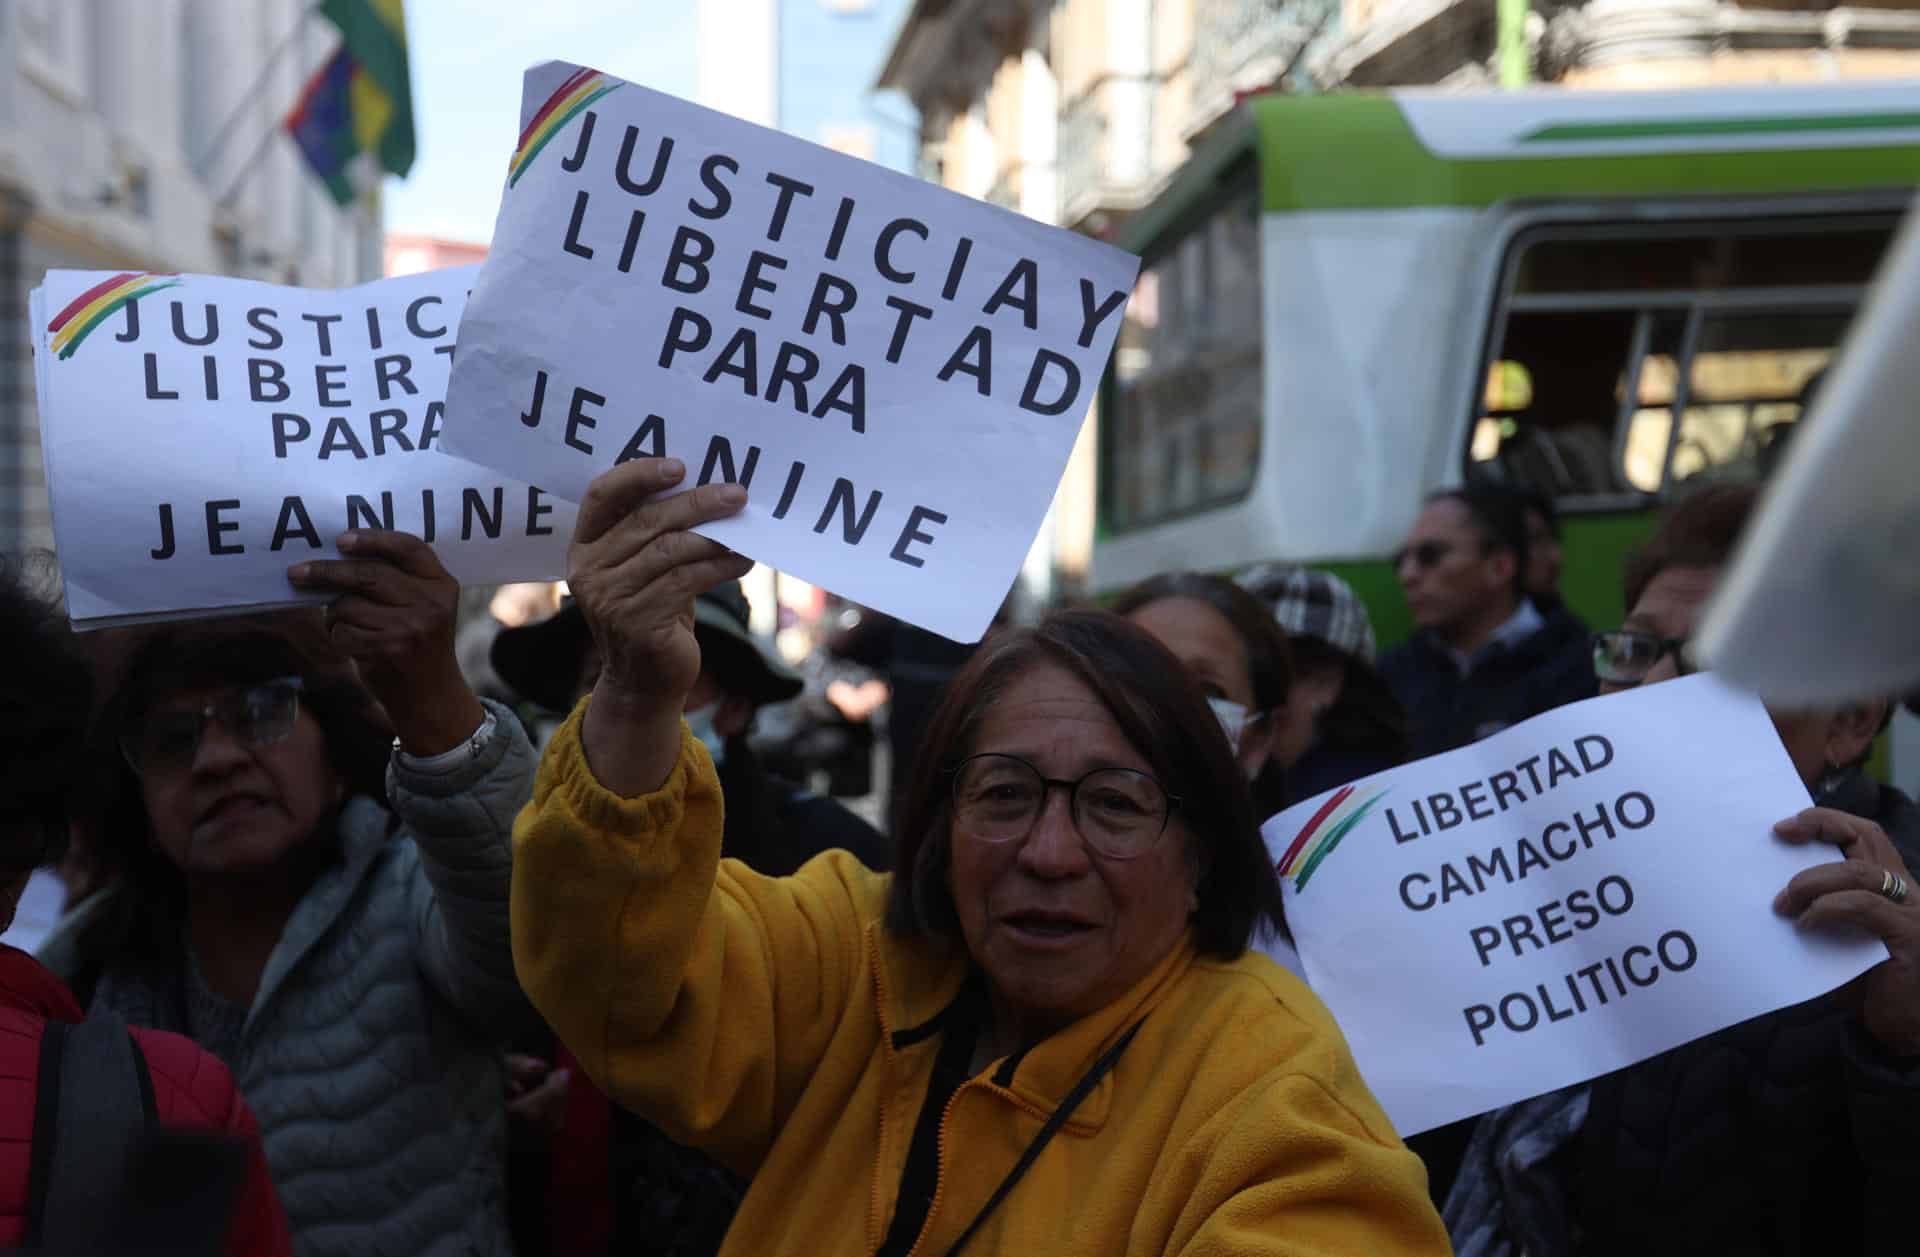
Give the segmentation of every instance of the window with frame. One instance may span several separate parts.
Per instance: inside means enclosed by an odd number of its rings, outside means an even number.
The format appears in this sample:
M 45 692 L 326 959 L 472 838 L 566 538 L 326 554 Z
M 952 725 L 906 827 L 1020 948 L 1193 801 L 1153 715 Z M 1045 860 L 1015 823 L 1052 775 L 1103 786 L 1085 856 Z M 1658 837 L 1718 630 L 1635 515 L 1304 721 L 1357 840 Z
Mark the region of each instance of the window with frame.
M 1228 177 L 1183 231 L 1147 260 L 1127 310 L 1115 354 L 1109 413 L 1102 426 L 1103 501 L 1106 527 L 1120 533 L 1240 500 L 1251 490 L 1260 453 L 1263 409 L 1260 209 L 1252 162 Z
M 50 90 L 66 97 L 71 104 L 81 104 L 86 98 L 86 50 L 88 6 L 68 0 L 11 0 L 0 8 L 0 20 L 12 17 L 20 68 Z
M 1521 483 L 1553 495 L 1569 508 L 1602 507 L 1657 497 L 1691 481 L 1760 481 L 1772 472 L 1848 327 L 1899 220 L 1897 209 L 1761 217 L 1546 224 L 1519 232 L 1508 249 L 1481 377 L 1485 381 L 1466 455 L 1469 477 Z

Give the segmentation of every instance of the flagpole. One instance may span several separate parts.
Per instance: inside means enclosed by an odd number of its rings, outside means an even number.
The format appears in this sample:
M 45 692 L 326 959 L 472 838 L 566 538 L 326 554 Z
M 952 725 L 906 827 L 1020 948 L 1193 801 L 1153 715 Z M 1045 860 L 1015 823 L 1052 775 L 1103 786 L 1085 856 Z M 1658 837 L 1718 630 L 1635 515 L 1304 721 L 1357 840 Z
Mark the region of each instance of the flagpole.
M 193 169 L 204 179 L 210 172 L 210 162 L 223 151 L 237 124 L 249 112 L 249 107 L 265 86 L 278 65 L 295 46 L 310 21 L 322 9 L 319 0 L 304 7 L 292 28 L 269 56 L 257 78 L 245 92 L 194 164 Z M 254 157 L 260 155 L 257 148 Z
M 216 208 L 223 208 L 229 204 L 252 172 L 259 167 L 260 161 L 272 141 L 283 129 L 281 121 L 276 120 L 267 130 L 250 153 L 225 191 L 214 203 Z

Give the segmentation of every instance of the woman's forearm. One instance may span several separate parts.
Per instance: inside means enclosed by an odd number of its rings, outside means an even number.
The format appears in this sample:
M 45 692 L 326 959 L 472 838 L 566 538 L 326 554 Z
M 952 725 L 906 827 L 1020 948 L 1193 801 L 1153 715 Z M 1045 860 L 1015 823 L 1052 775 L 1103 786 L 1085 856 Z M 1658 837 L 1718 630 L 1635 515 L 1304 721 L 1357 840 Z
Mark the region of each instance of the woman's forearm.
M 682 713 L 655 703 L 643 703 L 604 683 L 595 686 L 582 721 L 581 731 L 582 749 L 595 781 L 609 791 L 624 798 L 635 798 L 659 790 L 671 775 L 680 751 Z

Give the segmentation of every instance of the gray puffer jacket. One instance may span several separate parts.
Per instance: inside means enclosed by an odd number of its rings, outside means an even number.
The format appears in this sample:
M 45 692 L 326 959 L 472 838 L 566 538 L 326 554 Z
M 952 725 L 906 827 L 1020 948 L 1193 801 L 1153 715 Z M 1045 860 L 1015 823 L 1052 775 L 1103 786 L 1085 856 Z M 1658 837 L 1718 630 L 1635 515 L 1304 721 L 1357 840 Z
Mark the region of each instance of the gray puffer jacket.
M 245 1022 L 233 1071 L 260 1124 L 266 1155 L 301 1257 L 506 1257 L 510 1252 L 504 1205 L 505 1087 L 503 1057 L 508 1036 L 532 1016 L 517 985 L 509 941 L 510 826 L 530 793 L 536 761 L 516 719 L 494 706 L 495 732 L 477 758 L 439 777 L 391 765 L 387 780 L 392 814 L 365 796 L 352 799 L 340 813 L 341 861 L 330 866 L 300 902 L 272 954 Z M 113 1010 L 134 1024 L 186 1032 L 184 946 L 168 981 L 157 982 L 107 969 L 94 991 L 91 1008 Z M 70 980 L 81 964 L 74 941 L 101 901 L 78 908 L 48 939 L 40 954 L 49 967 Z

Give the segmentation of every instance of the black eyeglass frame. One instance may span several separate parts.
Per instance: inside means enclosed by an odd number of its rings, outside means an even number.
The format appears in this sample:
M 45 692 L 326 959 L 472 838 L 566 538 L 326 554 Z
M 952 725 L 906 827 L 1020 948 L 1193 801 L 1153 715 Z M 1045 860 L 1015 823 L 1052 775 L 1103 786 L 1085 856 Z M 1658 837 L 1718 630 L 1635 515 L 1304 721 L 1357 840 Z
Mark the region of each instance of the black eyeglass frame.
M 1168 790 L 1161 782 L 1150 774 L 1119 767 L 1095 768 L 1073 780 L 1046 777 L 1035 765 L 1019 756 L 997 752 L 981 752 L 960 760 L 949 772 L 949 804 L 953 812 L 953 823 L 959 826 L 963 806 L 959 796 L 961 780 L 968 765 L 984 759 L 1006 760 L 1021 765 L 1042 784 L 1041 797 L 1026 828 L 1019 833 L 996 839 L 969 829 L 969 836 L 991 845 L 1004 845 L 1024 840 L 1030 836 L 1044 814 L 1050 794 L 1057 787 L 1068 794 L 1069 817 L 1083 842 L 1107 860 L 1125 861 L 1143 857 L 1158 845 L 1182 799 Z M 1081 824 L 1077 806 L 1080 787 L 1089 779 L 1109 773 L 1124 773 L 1151 783 L 1165 801 L 1158 829 L 1137 851 L 1117 854 L 1109 851 Z
M 1593 634 L 1591 641 L 1596 679 L 1606 684 L 1636 686 L 1644 682 L 1645 676 L 1670 655 L 1674 658 L 1678 677 L 1692 675 L 1701 670 L 1692 656 L 1692 642 L 1690 637 L 1665 637 L 1641 630 L 1622 628 Z M 1602 658 L 1611 653 L 1609 641 L 1627 637 L 1655 647 L 1656 651 L 1638 676 L 1630 678 L 1607 674 L 1601 664 Z
M 301 697 L 306 689 L 304 679 L 298 676 L 284 676 L 234 688 L 225 696 L 190 713 L 199 719 L 186 761 L 190 764 L 205 736 L 208 724 L 217 719 L 236 740 L 251 748 L 276 744 L 289 735 L 299 716 Z M 241 733 L 232 717 L 234 712 L 241 709 L 249 698 L 261 690 L 291 690 L 293 697 L 292 713 L 284 730 L 272 737 L 262 739 Z M 140 744 L 144 727 L 144 716 L 142 725 L 122 731 L 117 740 L 122 757 L 136 776 L 145 777 L 149 771 L 141 765 Z

